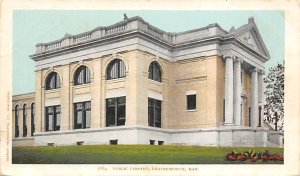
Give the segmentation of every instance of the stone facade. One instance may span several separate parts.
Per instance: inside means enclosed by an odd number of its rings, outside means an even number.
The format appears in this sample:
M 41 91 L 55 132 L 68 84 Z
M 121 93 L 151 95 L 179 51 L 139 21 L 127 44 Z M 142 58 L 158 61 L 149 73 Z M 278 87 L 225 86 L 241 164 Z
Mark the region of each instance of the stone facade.
M 37 52 L 29 57 L 36 62 L 36 92 L 31 94 L 14 96 L 13 101 L 13 119 L 16 119 L 17 109 L 20 134 L 13 139 L 15 145 L 70 145 L 93 144 L 109 144 L 117 141 L 118 144 L 167 144 L 190 145 L 219 146 L 268 146 L 268 129 L 264 128 L 259 113 L 263 112 L 263 90 L 262 80 L 264 71 L 264 64 L 270 57 L 252 17 L 248 23 L 237 29 L 232 28 L 228 33 L 217 24 L 211 24 L 206 27 L 179 33 L 169 33 L 161 30 L 149 24 L 139 17 L 133 17 L 107 27 L 102 27 L 77 35 L 65 35 L 62 39 L 48 43 L 37 44 Z M 125 122 L 121 125 L 108 125 L 112 113 L 119 121 L 119 107 L 109 115 L 108 101 L 119 97 L 126 97 L 125 106 Z M 22 116 L 24 101 L 29 101 L 28 105 L 34 104 L 34 118 L 27 118 L 28 123 L 34 126 L 34 136 L 23 134 Z M 88 69 L 88 79 L 84 84 L 77 84 L 77 71 L 83 68 Z M 150 68 L 153 63 L 159 67 L 159 80 L 152 78 Z M 58 75 L 49 84 L 59 85 L 53 89 L 47 87 L 50 75 L 54 73 Z M 124 74 L 116 79 L 109 79 L 109 74 L 119 74 L 121 67 L 125 69 Z M 78 104 L 83 106 L 90 102 L 89 110 L 74 110 Z M 111 67 L 112 63 L 118 63 L 115 68 Z M 107 71 L 114 68 L 118 73 Z M 77 128 L 78 123 L 86 124 Z M 155 125 L 150 125 L 153 117 Z M 151 100 L 155 104 L 152 110 Z M 191 101 L 192 108 L 188 107 Z

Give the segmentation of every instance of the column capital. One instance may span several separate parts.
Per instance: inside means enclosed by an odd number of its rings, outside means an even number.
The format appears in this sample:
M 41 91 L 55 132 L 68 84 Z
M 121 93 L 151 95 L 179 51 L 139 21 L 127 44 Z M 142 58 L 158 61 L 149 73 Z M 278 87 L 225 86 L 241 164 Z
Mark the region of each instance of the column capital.
M 239 58 L 241 57 L 234 56 L 234 62 L 238 62 L 243 63 L 243 59 Z
M 228 59 L 232 59 L 235 58 L 231 55 L 222 55 L 222 57 L 224 60 Z
M 250 73 L 255 72 L 259 71 L 258 70 L 257 68 L 252 68 L 254 69 L 250 69 L 249 73 L 250 71 Z
M 265 71 L 263 70 L 258 70 L 258 74 L 261 75 L 265 75 Z

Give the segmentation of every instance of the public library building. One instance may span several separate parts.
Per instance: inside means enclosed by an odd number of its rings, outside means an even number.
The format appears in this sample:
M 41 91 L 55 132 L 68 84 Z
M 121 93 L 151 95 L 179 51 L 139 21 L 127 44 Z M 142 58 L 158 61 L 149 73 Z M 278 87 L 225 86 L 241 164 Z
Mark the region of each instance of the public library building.
M 252 17 L 248 19 L 248 23 L 236 29 L 232 27 L 229 31 L 224 30 L 217 24 L 210 24 L 205 27 L 177 33 L 166 32 L 148 23 L 139 17 L 131 17 L 110 26 L 96 28 L 90 31 L 75 35 L 66 34 L 63 38 L 47 43 L 40 43 L 36 45 L 36 53 L 29 57 L 35 61 L 35 92 L 13 96 L 13 146 L 28 145 L 42 146 L 51 145 L 131 144 L 172 145 L 227 146 L 282 146 L 282 134 L 274 131 L 263 122 L 264 89 L 263 85 L 264 63 L 270 59 L 269 54 Z

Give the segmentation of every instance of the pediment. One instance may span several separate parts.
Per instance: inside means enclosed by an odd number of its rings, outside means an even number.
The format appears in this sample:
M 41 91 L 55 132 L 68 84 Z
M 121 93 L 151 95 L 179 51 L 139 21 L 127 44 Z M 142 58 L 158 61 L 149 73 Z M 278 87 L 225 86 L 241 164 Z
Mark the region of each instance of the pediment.
M 254 22 L 253 22 L 241 27 L 238 29 L 234 31 L 236 39 L 240 41 L 244 44 L 250 48 L 254 50 L 268 59 L 270 58 L 269 52 L 268 51 L 260 34 Z
M 247 32 L 237 38 L 245 44 L 252 48 L 252 49 L 260 51 L 259 50 L 259 49 L 258 45 L 255 40 L 253 36 L 250 31 Z

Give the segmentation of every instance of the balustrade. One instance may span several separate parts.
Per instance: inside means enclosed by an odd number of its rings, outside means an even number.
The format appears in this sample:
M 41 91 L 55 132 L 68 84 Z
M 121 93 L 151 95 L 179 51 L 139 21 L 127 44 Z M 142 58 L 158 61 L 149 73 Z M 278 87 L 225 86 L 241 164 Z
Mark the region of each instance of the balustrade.
M 165 39 L 164 38 L 164 32 L 142 21 L 142 22 L 144 26 L 145 27 L 135 26 L 133 22 L 128 20 L 118 24 L 106 27 L 99 27 L 91 31 L 80 34 L 74 35 L 67 35 L 63 38 L 62 39 L 47 43 L 42 43 L 37 45 L 37 53 L 41 53 L 46 51 L 50 51 L 59 48 L 69 46 L 75 44 L 84 42 L 92 39 L 104 37 L 108 35 L 109 35 L 125 31 L 131 29 L 138 29 L 148 33 L 153 36 L 157 38 L 161 39 L 169 41 L 170 40 L 170 36 L 165 36 Z

